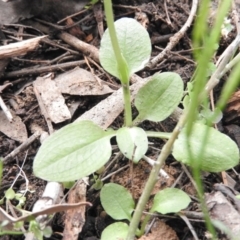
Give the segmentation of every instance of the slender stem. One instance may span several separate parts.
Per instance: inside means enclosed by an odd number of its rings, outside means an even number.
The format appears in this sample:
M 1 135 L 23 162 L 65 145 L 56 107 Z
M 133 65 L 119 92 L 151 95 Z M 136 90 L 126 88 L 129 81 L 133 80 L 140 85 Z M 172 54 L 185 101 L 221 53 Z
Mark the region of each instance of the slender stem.
M 124 114 L 125 126 L 130 127 L 128 126 L 132 126 L 132 116 L 131 101 L 131 97 L 130 90 L 128 82 L 127 84 L 122 84 L 123 89 L 124 105 Z
M 151 215 L 149 214 L 147 214 L 144 219 L 141 225 L 141 228 L 139 234 L 141 237 L 143 235 L 147 224 L 149 221 L 151 217 Z M 150 212 L 151 214 L 151 211 Z
M 130 223 L 128 234 L 126 240 L 133 240 L 139 223 L 142 215 L 142 213 L 151 194 L 153 188 L 158 178 L 158 174 L 165 161 L 170 154 L 172 150 L 173 144 L 181 130 L 185 124 L 187 120 L 187 113 L 184 113 L 181 117 L 178 123 L 174 129 L 169 139 L 165 144 L 155 164 L 152 169 L 149 177 L 143 191 L 133 215 L 133 217 Z
M 110 38 L 111 38 L 111 42 L 115 55 L 118 65 L 121 65 L 124 60 L 123 59 L 119 45 L 116 33 L 116 28 L 115 30 L 114 22 L 112 6 L 112 1 L 110 0 L 104 0 L 104 4 L 106 19 L 109 32 Z
M 164 139 L 169 139 L 172 133 L 162 132 L 147 131 L 146 130 L 147 137 L 159 138 Z
M 104 4 L 106 17 L 109 33 L 111 40 L 111 42 L 117 62 L 118 68 L 119 73 L 121 77 L 120 81 L 121 81 L 123 89 L 124 103 L 124 110 L 125 126 L 131 126 L 132 124 L 132 117 L 131 102 L 131 98 L 129 86 L 129 79 L 130 79 L 128 67 L 126 62 L 121 52 L 118 41 L 114 24 L 114 21 L 112 7 L 112 1 L 110 0 L 104 0 Z

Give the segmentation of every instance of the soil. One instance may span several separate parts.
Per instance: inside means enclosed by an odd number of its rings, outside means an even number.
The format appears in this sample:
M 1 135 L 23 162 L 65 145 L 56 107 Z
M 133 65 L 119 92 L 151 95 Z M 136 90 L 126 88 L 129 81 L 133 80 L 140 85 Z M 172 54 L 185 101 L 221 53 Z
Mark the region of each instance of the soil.
M 27 54 L 9 59 L 5 68 L 0 69 L 0 86 L 8 83 L 12 83 L 0 93 L 4 101 L 11 110 L 14 116 L 18 116 L 26 127 L 26 132 L 29 138 L 34 132 L 36 127 L 49 133 L 49 128 L 34 91 L 33 81 L 38 77 L 42 77 L 49 73 L 56 75 L 68 71 L 76 66 L 54 70 L 52 70 L 51 64 L 85 60 L 83 54 L 59 38 L 60 29 L 56 28 L 57 21 L 65 15 L 69 15 L 77 8 L 73 7 L 71 12 L 69 9 L 59 11 L 58 6 L 54 5 L 50 11 L 38 11 L 37 18 L 31 19 L 35 23 L 39 23 L 38 19 L 46 21 L 44 25 L 50 27 L 49 37 L 54 45 L 42 41 L 36 50 Z M 134 17 L 141 11 L 146 14 L 146 19 L 139 18 L 147 29 L 154 44 L 152 53 L 152 57 L 158 55 L 160 51 L 166 47 L 169 41 L 169 37 L 179 31 L 186 21 L 189 15 L 192 1 L 188 0 L 174 1 L 115 0 L 114 5 L 115 20 L 124 17 Z M 35 156 L 41 144 L 38 137 L 28 147 L 13 157 L 4 162 L 3 176 L 0 188 L 0 198 L 4 197 L 5 191 L 13 185 L 14 192 L 19 192 L 28 189 L 25 204 L 21 207 L 25 210 L 31 211 L 36 201 L 41 198 L 47 182 L 35 177 L 32 172 L 32 164 Z M 152 75 L 157 72 L 164 72 L 171 71 L 179 74 L 182 78 L 185 85 L 191 78 L 196 68 L 192 55 L 191 32 L 191 27 L 164 59 L 155 68 L 145 69 L 137 74 L 144 78 Z M 123 167 L 123 170 L 114 174 L 103 182 L 112 182 L 120 184 L 128 189 L 137 203 L 152 167 L 142 160 L 136 166 L 122 157 L 114 163 L 115 164 L 99 175 L 99 179 Z M 92 190 L 93 176 L 89 176 L 89 185 L 86 192 L 86 200 L 92 203 L 93 207 L 87 207 L 85 215 L 86 221 L 77 239 L 86 240 L 100 239 L 102 229 L 115 221 L 105 214 L 99 199 L 99 190 Z M 191 180 L 183 169 L 181 164 L 177 162 L 170 156 L 166 162 L 164 169 L 170 178 L 160 177 L 151 195 L 165 188 L 174 186 L 183 190 L 193 199 L 187 210 L 195 212 L 201 211 L 196 196 L 196 191 Z M 194 239 L 188 225 L 182 218 L 177 215 L 170 214 L 165 216 L 160 215 L 155 221 L 149 234 L 141 238 L 146 240 L 157 239 L 174 239 L 189 240 Z M 76 22 L 84 18 L 87 19 L 67 32 L 98 48 L 100 41 L 98 30 L 99 25 L 97 21 L 101 15 L 101 2 L 98 11 L 99 15 L 93 14 L 92 7 L 77 16 L 71 19 Z M 52 123 L 54 131 L 59 129 L 78 118 L 82 114 L 94 106 L 109 95 L 76 96 L 68 94 L 63 94 L 68 107 L 72 106 L 73 112 L 71 119 L 58 123 Z M 41 35 L 42 29 L 37 29 L 36 25 L 30 27 L 27 19 L 13 24 L 7 24 L 0 27 L 0 44 L 9 44 L 19 40 Z M 219 130 L 225 132 L 240 146 L 239 107 L 232 100 L 230 108 L 224 114 L 223 119 L 219 124 Z M 4 158 L 17 148 L 22 143 L 14 138 L 6 135 L 0 131 L 0 156 Z M 92 72 L 111 86 L 118 88 L 119 84 L 118 80 L 104 73 L 91 60 L 80 67 Z M 65 214 L 57 213 L 49 224 L 52 228 L 54 233 L 49 239 L 62 239 L 62 233 L 64 228 Z M 176 122 L 170 118 L 160 123 L 144 122 L 141 126 L 146 130 L 164 131 L 169 132 L 174 128 Z M 220 174 L 202 173 L 205 193 L 212 193 L 214 184 L 224 182 Z M 211 239 L 208 235 L 203 219 L 196 219 L 188 217 L 199 239 Z M 150 139 L 151 145 L 146 155 L 155 160 L 165 141 Z M 222 39 L 216 60 L 236 36 L 234 29 L 226 39 Z M 121 113 L 110 127 L 116 129 L 123 123 L 123 117 Z M 40 68 L 45 66 L 49 68 L 41 73 L 37 72 L 29 73 L 26 71 L 34 67 Z M 25 239 L 24 236 L 5 235 L 0 238 L 5 240 L 18 239 Z M 228 176 L 238 182 L 238 176 L 235 171 L 239 171 L 237 166 L 234 171 L 228 171 Z M 214 92 L 215 100 L 219 97 L 221 86 L 218 86 Z M 148 211 L 152 203 L 152 197 L 144 210 Z M 226 239 L 223 234 L 219 232 L 219 239 Z M 13 73 L 19 70 L 27 70 L 21 74 Z M 19 201 L 13 200 L 11 205 L 17 205 Z M 235 183 L 235 191 L 239 189 L 239 184 Z M 23 173 L 18 177 L 20 166 Z M 79 4 L 73 0 L 71 4 Z M 118 149 L 114 149 L 114 153 L 118 153 Z M 163 5 L 166 1 L 167 7 Z M 104 20 L 104 30 L 106 25 Z M 17 134 L 21 134 L 19 129 Z M 65 195 L 69 191 L 65 190 Z M 5 204 L 1 204 L 4 209 Z

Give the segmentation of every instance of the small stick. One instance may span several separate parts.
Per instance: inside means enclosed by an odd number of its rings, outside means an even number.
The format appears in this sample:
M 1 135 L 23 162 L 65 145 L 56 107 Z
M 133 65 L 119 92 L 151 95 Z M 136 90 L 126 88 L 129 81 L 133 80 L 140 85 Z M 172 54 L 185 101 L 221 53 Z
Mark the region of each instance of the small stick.
M 5 104 L 1 96 L 0 97 L 0 106 L 5 114 L 6 116 L 10 123 L 11 121 L 12 123 L 13 117 L 10 111 Z
M 23 143 L 15 149 L 3 159 L 4 164 L 5 163 L 13 158 L 18 154 L 25 149 L 34 141 L 40 136 L 40 132 L 38 131 L 37 131 Z
M 189 220 L 186 216 L 182 214 L 178 214 L 186 224 L 191 232 L 193 236 L 194 240 L 199 240 L 199 239 L 192 225 Z
M 62 63 L 50 66 L 45 66 L 36 68 L 27 68 L 7 73 L 4 74 L 4 78 L 13 78 L 21 76 L 32 75 L 37 75 L 50 72 L 74 67 L 79 66 L 81 66 L 86 63 L 85 62 L 84 60 L 81 60 L 77 61 L 70 62 L 64 63 Z
M 167 18 L 167 20 L 168 24 L 172 26 L 172 23 L 168 13 L 168 10 L 166 0 L 164 0 L 164 7 Z
M 3 46 L 0 47 L 0 59 L 4 59 L 14 57 L 25 54 L 29 51 L 31 51 L 35 49 L 39 44 L 40 40 L 41 40 L 46 37 L 44 36 L 40 36 L 42 37 L 38 37 L 27 40 L 22 41 Z
M 220 78 L 237 63 L 239 60 L 240 55 L 238 54 L 234 59 L 229 62 L 229 61 L 237 49 L 239 45 L 240 41 L 240 35 L 237 35 L 233 42 L 230 44 L 220 57 L 217 63 L 217 68 L 213 74 L 212 75 L 205 88 L 206 91 L 209 91 L 209 89 L 213 89 L 219 82 Z
M 143 158 L 144 160 L 152 166 L 156 163 L 155 161 L 148 157 L 144 155 Z M 161 176 L 165 178 L 166 179 L 170 178 L 169 177 L 169 175 L 162 169 L 160 169 L 159 174 Z
M 190 26 L 193 20 L 196 13 L 198 4 L 198 0 L 193 0 L 192 5 L 191 11 L 189 16 L 186 22 L 182 27 L 174 36 L 170 38 L 170 41 L 164 50 L 150 61 L 147 65 L 146 67 L 152 69 L 150 68 L 154 68 L 159 62 L 163 60 L 163 59 L 176 45 L 182 37 L 183 37 L 187 30 Z

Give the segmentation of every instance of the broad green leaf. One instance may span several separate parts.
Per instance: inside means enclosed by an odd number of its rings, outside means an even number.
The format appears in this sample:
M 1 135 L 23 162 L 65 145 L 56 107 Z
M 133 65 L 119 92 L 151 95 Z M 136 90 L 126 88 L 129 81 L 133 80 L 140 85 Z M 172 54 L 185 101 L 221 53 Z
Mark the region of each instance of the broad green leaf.
M 187 142 L 186 129 L 184 128 L 177 139 L 174 144 L 173 151 L 173 155 L 175 158 L 177 160 L 192 167 L 195 167 L 194 161 L 192 162 L 189 156 L 189 154 L 186 146 L 189 145 L 194 158 L 196 159 L 202 146 L 204 140 L 205 132 L 209 129 L 208 137 L 202 159 L 199 159 L 200 163 L 196 165 L 200 165 L 200 169 L 204 171 L 215 172 L 219 172 L 224 171 L 231 168 L 235 166 L 239 163 L 239 150 L 235 142 L 226 135 L 216 130 L 205 125 L 199 123 L 195 123 L 190 137 Z
M 145 132 L 142 128 L 136 127 L 129 128 L 127 127 L 122 127 L 124 128 L 120 128 L 117 132 L 116 138 L 117 140 L 118 146 L 121 151 L 128 159 L 132 160 L 136 163 L 143 157 L 146 152 L 148 148 L 148 141 L 147 136 Z
M 101 236 L 101 240 L 124 240 L 126 239 L 129 227 L 126 223 L 121 222 L 118 222 L 114 223 L 105 228 Z
M 140 89 L 135 99 L 135 104 L 139 112 L 139 114 L 134 122 L 140 122 L 144 120 L 156 121 L 161 121 L 165 119 L 173 112 L 180 102 L 183 95 L 183 82 L 181 78 L 178 74 L 171 72 L 167 72 L 154 75 L 153 78 Z
M 134 208 L 134 201 L 131 195 L 128 191 L 128 190 L 123 187 L 120 185 L 114 183 L 110 183 L 104 185 L 100 193 L 100 197 L 101 203 L 107 214 L 111 216 L 113 219 L 118 220 L 126 219 L 130 220 L 131 218 L 131 214 Z
M 64 182 L 77 180 L 78 179 L 87 176 L 102 167 L 109 159 L 111 155 L 111 149 L 110 138 L 115 134 L 111 132 L 104 132 L 101 128 L 90 121 L 80 121 L 68 125 L 53 134 L 47 139 L 44 142 L 40 148 L 35 158 L 33 165 L 33 169 L 36 176 L 49 181 Z
M 172 213 L 176 213 L 183 209 L 184 209 L 188 206 L 191 201 L 190 197 L 184 192 L 182 190 L 174 188 L 167 188 L 160 191 L 155 195 L 152 208 L 151 207 L 151 212 L 158 212 L 164 214 Z
M 144 68 L 145 65 L 149 60 L 151 52 L 151 44 L 150 39 L 148 33 L 145 28 L 141 25 L 135 20 L 131 18 L 121 18 L 115 22 L 116 33 L 118 39 L 119 45 L 122 55 L 126 61 L 128 68 L 129 74 L 128 72 L 129 77 L 134 73 Z M 103 68 L 111 74 L 121 80 L 121 74 L 119 71 L 117 63 L 111 41 L 108 28 L 103 35 L 100 48 L 99 55 L 100 61 Z

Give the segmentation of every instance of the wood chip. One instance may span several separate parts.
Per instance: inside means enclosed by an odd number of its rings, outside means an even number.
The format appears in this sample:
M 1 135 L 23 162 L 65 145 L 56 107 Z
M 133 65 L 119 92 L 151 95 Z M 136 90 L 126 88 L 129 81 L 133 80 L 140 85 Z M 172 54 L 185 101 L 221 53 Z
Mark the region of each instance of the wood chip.
M 42 37 L 31 38 L 33 39 L 25 40 L 20 42 L 14 43 L 8 44 L 10 45 L 1 46 L 0 49 L 0 59 L 7 59 L 11 57 L 15 57 L 17 56 L 24 55 L 28 52 L 34 50 L 39 44 L 40 40 L 44 38 L 46 36 L 40 36 Z
M 66 211 L 65 220 L 65 226 L 63 234 L 63 240 L 69 240 L 69 239 L 73 240 L 77 240 L 79 234 L 82 230 L 82 228 L 85 223 L 85 217 L 86 205 L 82 205 L 77 208 L 73 209 L 70 209 Z M 70 204 L 84 202 L 86 201 L 86 187 L 87 187 L 86 183 L 83 179 L 78 181 L 75 187 L 69 192 L 68 203 Z
M 52 81 L 50 77 L 42 78 L 44 77 L 38 77 L 34 82 L 34 87 L 36 87 L 40 94 L 45 108 L 52 122 L 57 123 L 58 123 L 62 122 L 71 118 L 71 114 L 67 107 L 65 103 L 65 100 L 60 91 L 56 85 L 57 84 L 53 81 Z
M 0 132 L 1 132 L 10 138 L 19 142 L 21 142 L 21 143 L 26 141 L 28 137 L 26 127 L 24 123 L 22 122 L 21 118 L 17 116 L 12 112 L 11 111 L 13 118 L 12 122 L 9 122 L 4 112 L 2 111 L 0 111 Z
M 112 89 L 108 87 L 105 82 L 101 80 L 96 76 L 95 77 L 92 73 L 85 70 L 81 68 L 76 68 L 72 70 L 59 75 L 54 79 L 58 88 L 59 88 L 62 93 L 73 95 L 82 95 L 80 96 L 89 95 L 102 95 L 112 93 L 113 91 Z
M 213 219 L 217 220 L 221 222 L 232 231 L 232 236 L 239 236 L 240 232 L 240 216 L 238 212 L 233 206 L 225 197 L 221 192 L 217 191 L 218 192 L 213 192 L 209 194 L 206 194 L 206 203 L 209 210 L 210 216 Z

